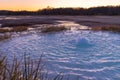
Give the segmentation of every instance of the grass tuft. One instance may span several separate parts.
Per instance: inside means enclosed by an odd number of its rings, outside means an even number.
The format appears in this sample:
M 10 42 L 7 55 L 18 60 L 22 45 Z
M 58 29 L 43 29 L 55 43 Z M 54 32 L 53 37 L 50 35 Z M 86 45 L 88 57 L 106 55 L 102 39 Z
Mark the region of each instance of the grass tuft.
M 63 26 L 57 27 L 59 26 L 49 26 L 44 28 L 43 29 L 42 27 L 41 32 L 45 33 L 50 32 L 56 32 L 60 31 L 67 30 L 67 28 Z
M 111 31 L 116 32 L 120 32 L 120 26 L 101 26 L 103 27 L 99 26 L 97 27 L 93 27 L 92 30 L 99 31 Z
M 20 26 L 16 27 L 13 27 L 11 31 L 12 32 L 19 32 L 26 31 L 28 29 L 27 26 Z
M 29 28 L 26 26 L 17 26 L 17 27 L 5 28 L 0 28 L 0 33 L 13 32 L 20 32 L 25 31 Z
M 9 31 L 11 30 L 7 29 L 0 28 L 0 33 L 11 32 Z
M 14 58 L 10 63 L 9 63 L 6 56 L 5 57 L 1 56 L 0 57 L 0 80 L 63 80 L 63 75 L 61 75 L 61 73 L 56 76 L 52 79 L 49 79 L 48 76 L 48 72 L 47 74 L 43 73 L 44 68 L 44 64 L 42 64 L 42 54 L 40 57 L 38 61 L 35 61 L 30 58 L 30 57 L 25 54 L 23 57 L 24 58 L 20 60 L 19 61 L 15 55 Z
M 11 38 L 11 35 L 3 34 L 5 35 L 0 35 L 0 41 L 5 40 Z

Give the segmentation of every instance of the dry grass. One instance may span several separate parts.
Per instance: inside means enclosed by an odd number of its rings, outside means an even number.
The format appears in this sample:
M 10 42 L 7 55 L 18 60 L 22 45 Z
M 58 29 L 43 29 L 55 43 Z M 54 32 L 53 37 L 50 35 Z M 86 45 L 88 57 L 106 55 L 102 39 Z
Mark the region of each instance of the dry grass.
M 42 63 L 42 54 L 40 57 L 38 61 L 35 61 L 30 58 L 31 57 L 26 57 L 26 54 L 25 54 L 22 60 L 18 60 L 15 56 L 13 60 L 14 61 L 9 61 L 13 63 L 8 64 L 10 63 L 7 61 L 7 57 L 0 56 L 0 80 L 62 80 L 63 78 L 64 77 L 60 74 L 56 76 L 52 79 L 49 79 L 48 76 L 47 72 L 46 74 L 42 72 L 44 69 L 44 65 Z
M 36 66 L 34 67 L 33 61 L 26 57 L 26 56 L 25 54 L 23 63 L 20 63 L 23 61 L 18 61 L 18 60 L 15 56 L 11 64 L 9 64 L 6 58 L 6 57 L 1 58 L 0 63 L 0 80 L 38 80 L 40 76 L 40 75 L 37 74 L 41 73 L 42 68 L 41 61 L 41 56 L 39 60 L 40 61 L 38 61 Z M 41 78 L 40 80 L 42 80 Z
M 106 27 L 102 27 L 101 29 L 107 31 L 120 32 L 120 26 L 110 26 Z
M 43 29 L 42 27 L 41 32 L 45 33 L 50 32 L 56 32 L 60 31 L 67 30 L 67 28 L 63 26 L 57 27 L 59 26 L 49 26 L 44 28 Z
M 10 29 L 4 28 L 0 28 L 0 33 L 13 32 L 20 32 L 25 31 L 29 28 L 26 26 L 18 26 L 16 27 L 11 27 Z
M 11 30 L 9 29 L 0 28 L 0 33 L 11 32 Z
M 111 26 L 105 26 L 93 27 L 92 30 L 99 31 L 111 31 L 116 32 L 120 32 L 120 26 L 116 26 L 115 25 Z
M 50 32 L 56 32 L 60 31 L 67 30 L 67 28 L 63 26 L 57 27 L 59 26 L 44 26 L 46 27 L 42 27 L 41 30 L 40 28 L 41 32 L 45 33 Z M 0 28 L 0 33 L 13 32 L 20 32 L 28 30 L 28 27 L 26 26 L 19 26 L 17 27 L 11 27 L 10 29 L 6 28 Z
M 27 27 L 25 26 L 19 26 L 21 27 L 17 27 L 7 28 L 0 28 L 0 33 L 13 32 L 20 32 L 28 30 L 27 29 Z M 7 34 L 3 34 L 1 35 L 0 36 L 0 41 L 3 40 L 11 38 L 11 37 L 10 33 L 9 35 Z
M 0 35 L 0 41 L 5 40 L 11 38 L 11 35 L 3 34 L 5 35 Z
M 17 27 L 12 27 L 14 28 L 10 31 L 13 32 L 18 32 L 25 31 L 29 28 L 26 26 L 19 26 Z

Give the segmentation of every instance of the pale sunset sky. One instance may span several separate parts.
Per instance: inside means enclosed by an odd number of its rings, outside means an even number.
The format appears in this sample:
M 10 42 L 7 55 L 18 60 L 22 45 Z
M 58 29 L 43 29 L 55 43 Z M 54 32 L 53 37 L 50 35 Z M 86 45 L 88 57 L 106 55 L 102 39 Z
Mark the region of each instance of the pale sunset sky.
M 55 7 L 53 8 L 64 7 L 82 7 L 86 8 L 100 6 L 115 5 L 120 5 L 120 0 L 0 0 L 0 10 L 23 10 L 34 11 L 39 9 L 46 8 L 48 6 Z

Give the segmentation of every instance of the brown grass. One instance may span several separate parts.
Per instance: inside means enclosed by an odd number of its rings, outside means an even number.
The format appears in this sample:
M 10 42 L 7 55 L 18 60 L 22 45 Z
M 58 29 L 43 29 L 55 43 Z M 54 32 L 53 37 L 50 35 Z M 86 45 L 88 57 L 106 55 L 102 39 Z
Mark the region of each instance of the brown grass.
M 3 34 L 5 35 L 1 35 L 0 37 L 0 41 L 5 40 L 11 38 L 11 35 Z
M 43 66 L 42 68 L 41 61 L 41 56 L 37 63 L 35 67 L 32 67 L 34 66 L 33 61 L 26 57 L 26 54 L 24 57 L 24 61 L 25 62 L 21 63 L 23 61 L 18 61 L 18 60 L 15 56 L 12 62 L 11 60 L 12 63 L 9 64 L 6 58 L 6 57 L 1 58 L 0 61 L 0 80 L 38 80 L 40 76 L 39 73 L 41 73 Z M 32 65 L 31 67 L 30 65 L 31 63 Z M 40 80 L 42 80 L 41 78 Z
M 42 27 L 41 32 L 45 33 L 50 32 L 56 32 L 60 31 L 67 30 L 67 28 L 63 26 L 57 27 L 59 26 L 49 26 L 44 28 L 43 29 Z
M 14 28 L 10 31 L 13 32 L 17 32 L 26 31 L 27 30 L 27 26 L 19 26 L 17 27 L 12 27 Z
M 13 32 L 19 32 L 26 31 L 27 30 L 27 26 L 18 26 L 16 27 L 11 27 L 11 29 L 4 28 L 0 28 L 0 33 Z
M 4 57 L 0 55 L 0 80 L 62 80 L 63 78 L 62 74 L 59 74 L 52 79 L 49 79 L 48 76 L 47 72 L 46 74 L 42 72 L 44 69 L 44 64 L 42 64 L 42 54 L 40 57 L 37 61 L 32 60 L 31 58 L 26 56 L 26 53 L 23 58 L 24 59 L 18 60 L 15 56 L 13 60 L 14 61 L 9 61 L 11 62 L 10 64 L 7 60 L 7 57 L 6 56 Z
M 120 32 L 120 26 L 110 26 L 106 27 L 102 27 L 101 29 L 107 31 Z
M 120 26 L 116 26 L 115 25 L 111 26 L 104 26 L 92 27 L 92 30 L 99 31 L 111 31 L 116 32 L 120 32 Z
M 11 30 L 7 29 L 0 28 L 0 33 L 11 32 Z

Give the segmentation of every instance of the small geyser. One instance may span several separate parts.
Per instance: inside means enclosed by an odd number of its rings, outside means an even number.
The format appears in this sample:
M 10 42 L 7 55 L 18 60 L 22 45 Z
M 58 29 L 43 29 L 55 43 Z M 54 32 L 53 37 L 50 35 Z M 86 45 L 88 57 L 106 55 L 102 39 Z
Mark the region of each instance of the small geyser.
M 78 38 L 76 41 L 76 45 L 80 47 L 81 48 L 88 48 L 92 46 L 93 45 L 89 42 L 90 41 L 85 38 Z

